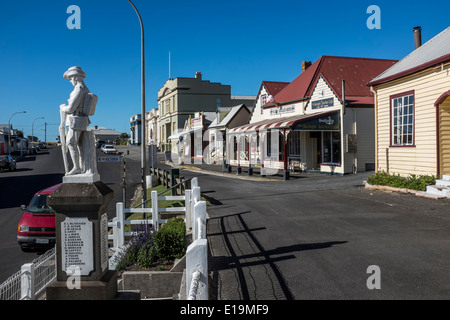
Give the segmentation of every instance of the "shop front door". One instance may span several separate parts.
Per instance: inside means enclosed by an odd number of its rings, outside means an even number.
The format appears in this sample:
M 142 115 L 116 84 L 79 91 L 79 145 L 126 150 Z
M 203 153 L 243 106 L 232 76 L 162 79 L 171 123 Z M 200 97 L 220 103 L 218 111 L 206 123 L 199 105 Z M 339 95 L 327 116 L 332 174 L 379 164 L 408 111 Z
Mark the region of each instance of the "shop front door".
M 448 97 L 437 107 L 439 108 L 438 113 L 439 119 L 438 123 L 439 127 L 439 157 L 440 175 L 450 175 L 450 97 Z

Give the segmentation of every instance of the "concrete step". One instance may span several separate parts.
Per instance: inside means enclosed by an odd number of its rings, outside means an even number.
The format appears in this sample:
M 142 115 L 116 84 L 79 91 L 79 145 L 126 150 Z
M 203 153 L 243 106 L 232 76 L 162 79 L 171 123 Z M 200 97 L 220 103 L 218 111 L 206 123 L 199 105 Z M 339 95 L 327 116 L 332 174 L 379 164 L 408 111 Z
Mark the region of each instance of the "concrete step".
M 425 191 L 421 191 L 423 192 L 418 192 L 417 191 L 416 196 L 418 196 L 431 199 L 447 199 L 447 197 L 445 196 L 433 194 L 429 193 Z
M 426 192 L 433 195 L 441 196 L 450 197 L 450 187 L 434 185 L 432 186 L 427 186 L 427 190 Z
M 436 186 L 443 186 L 450 187 L 450 180 L 440 179 L 441 180 L 436 180 Z

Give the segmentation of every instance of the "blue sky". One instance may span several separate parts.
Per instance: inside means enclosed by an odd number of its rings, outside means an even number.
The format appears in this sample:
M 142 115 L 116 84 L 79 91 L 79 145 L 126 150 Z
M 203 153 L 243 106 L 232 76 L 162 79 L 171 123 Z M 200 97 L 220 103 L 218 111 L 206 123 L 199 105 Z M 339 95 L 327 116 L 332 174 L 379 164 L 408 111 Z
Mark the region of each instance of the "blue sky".
M 324 55 L 393 59 L 402 59 L 414 49 L 413 27 L 422 26 L 422 41 L 427 41 L 450 25 L 450 21 L 443 12 L 448 6 L 448 1 L 302 1 L 298 0 L 258 1 L 173 0 L 169 1 L 133 0 L 144 21 L 146 60 L 146 111 L 157 106 L 157 93 L 169 77 L 168 56 L 171 51 L 171 77 L 193 77 L 197 71 L 202 72 L 204 80 L 231 85 L 232 94 L 256 95 L 262 81 L 291 81 L 300 74 L 302 60 L 314 61 Z M 44 141 L 44 123 L 47 123 L 47 141 L 55 141 L 59 123 L 59 105 L 66 102 L 73 86 L 61 76 L 70 66 L 81 66 L 87 74 L 86 86 L 99 97 L 96 113 L 91 119 L 92 124 L 129 133 L 129 117 L 141 112 L 140 91 L 140 28 L 136 14 L 127 0 L 28 0 L 12 1 L 0 0 L 0 59 L 2 75 L 0 79 L 0 124 L 7 124 L 9 118 L 14 112 L 26 110 L 27 114 L 15 114 L 11 120 L 14 128 L 22 130 L 30 136 L 34 120 L 34 134 Z M 381 29 L 368 30 L 366 22 L 371 15 L 365 12 L 370 5 L 377 5 L 381 11 Z M 81 11 L 80 29 L 68 29 L 66 23 L 71 14 L 66 12 L 69 5 L 77 5 Z

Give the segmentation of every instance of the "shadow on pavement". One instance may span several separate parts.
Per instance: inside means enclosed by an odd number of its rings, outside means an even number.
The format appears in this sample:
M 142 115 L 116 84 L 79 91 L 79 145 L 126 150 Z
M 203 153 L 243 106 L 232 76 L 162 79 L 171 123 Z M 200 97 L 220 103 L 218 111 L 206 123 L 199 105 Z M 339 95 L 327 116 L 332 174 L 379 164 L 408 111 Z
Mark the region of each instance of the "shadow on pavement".
M 23 204 L 28 205 L 28 203 L 36 192 L 59 183 L 62 181 L 63 174 L 53 173 L 55 174 L 32 175 L 26 176 L 16 176 L 0 177 L 0 195 L 1 193 L 0 209 L 7 208 L 19 207 Z M 23 199 L 27 199 L 27 203 L 23 203 Z M 12 188 L 13 185 L 18 185 L 19 187 Z M 21 190 L 19 194 L 16 190 Z
M 294 298 L 275 262 L 296 258 L 293 253 L 308 250 L 316 250 L 329 248 L 335 245 L 344 244 L 348 241 L 332 241 L 320 243 L 304 243 L 280 247 L 266 251 L 252 232 L 266 229 L 262 228 L 249 229 L 242 216 L 250 211 L 240 213 L 210 218 L 208 224 L 213 224 L 215 228 L 209 228 L 208 236 L 209 242 L 214 241 L 223 246 L 228 255 L 214 255 L 210 253 L 210 263 L 213 274 L 210 296 L 214 299 L 235 299 L 237 295 L 242 300 L 256 299 L 259 295 L 270 299 L 293 300 Z M 228 297 L 223 284 L 237 281 L 232 297 Z M 270 283 L 262 293 L 258 285 L 263 283 Z M 211 243 L 210 247 L 215 248 L 215 244 Z

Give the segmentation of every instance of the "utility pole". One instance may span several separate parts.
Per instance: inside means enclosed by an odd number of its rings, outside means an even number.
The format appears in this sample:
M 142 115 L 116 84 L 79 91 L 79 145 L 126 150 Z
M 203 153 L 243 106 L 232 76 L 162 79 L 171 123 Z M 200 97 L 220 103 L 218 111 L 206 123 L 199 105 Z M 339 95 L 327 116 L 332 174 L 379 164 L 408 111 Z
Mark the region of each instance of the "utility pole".
M 146 148 L 145 137 L 145 66 L 144 43 L 144 29 L 142 20 L 139 12 L 131 0 L 128 0 L 134 9 L 138 17 L 140 23 L 141 31 L 141 168 L 142 190 L 142 198 L 143 208 L 147 207 L 146 206 L 146 202 L 147 198 L 146 193 L 146 157 L 145 146 Z

